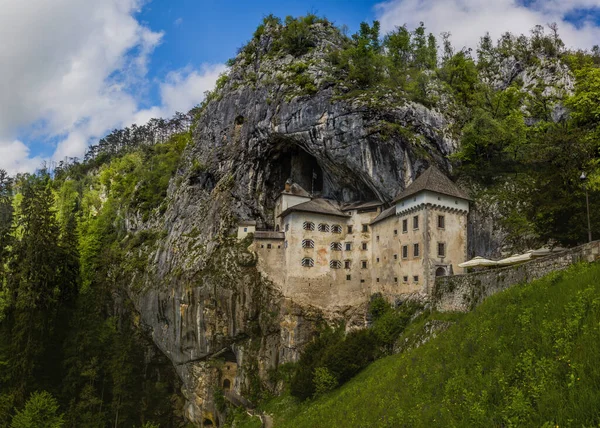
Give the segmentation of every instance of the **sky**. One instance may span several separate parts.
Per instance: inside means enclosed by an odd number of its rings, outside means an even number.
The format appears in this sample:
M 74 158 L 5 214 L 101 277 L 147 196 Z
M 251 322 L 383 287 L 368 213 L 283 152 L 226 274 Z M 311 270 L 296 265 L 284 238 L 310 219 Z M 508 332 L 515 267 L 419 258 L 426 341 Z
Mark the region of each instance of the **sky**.
M 380 20 L 383 33 L 405 24 L 410 28 L 418 26 L 421 20 L 432 33 L 450 32 L 454 46 L 475 48 L 480 37 L 488 31 L 495 40 L 504 32 L 526 33 L 536 24 L 558 23 L 561 36 L 568 47 L 587 49 L 600 42 L 600 0 L 290 0 L 0 0 L 0 89 L 0 167 L 12 173 L 33 171 L 45 162 L 62 160 L 66 157 L 82 157 L 88 147 L 113 129 L 146 122 L 153 117 L 169 117 L 176 111 L 185 112 L 202 101 L 204 92 L 211 89 L 220 73 L 226 72 L 225 62 L 250 38 L 263 17 L 271 13 L 281 17 L 303 15 L 310 12 L 326 17 L 338 25 L 346 25 L 351 33 L 356 31 L 361 21 Z

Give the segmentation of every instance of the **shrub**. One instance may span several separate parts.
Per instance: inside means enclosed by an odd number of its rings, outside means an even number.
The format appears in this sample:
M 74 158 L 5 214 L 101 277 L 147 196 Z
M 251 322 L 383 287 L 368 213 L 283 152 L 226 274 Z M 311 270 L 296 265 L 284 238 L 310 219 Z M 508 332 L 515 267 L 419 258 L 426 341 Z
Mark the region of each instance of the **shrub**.
M 314 376 L 315 396 L 321 395 L 337 387 L 338 383 L 336 377 L 332 374 L 330 370 L 325 367 L 317 367 L 314 371 Z
M 310 27 L 314 22 L 313 18 L 303 17 L 297 19 L 290 16 L 285 18 L 285 26 L 281 35 L 283 49 L 290 54 L 297 57 L 307 53 L 309 49 L 315 46 L 314 36 L 311 31 Z

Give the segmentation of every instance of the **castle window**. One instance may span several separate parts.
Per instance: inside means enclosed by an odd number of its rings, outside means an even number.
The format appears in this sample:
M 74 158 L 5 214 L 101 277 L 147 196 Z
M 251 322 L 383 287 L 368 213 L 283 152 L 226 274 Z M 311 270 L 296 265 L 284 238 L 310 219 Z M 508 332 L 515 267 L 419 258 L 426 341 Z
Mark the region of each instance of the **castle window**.
M 394 260 L 398 260 L 398 254 L 394 254 Z
M 362 227 L 362 231 L 363 233 L 367 233 L 369 231 L 368 226 L 367 224 L 363 224 Z
M 408 245 L 403 245 L 402 248 L 402 257 L 403 259 L 407 259 L 408 257 Z
M 313 231 L 315 230 L 315 226 L 313 222 L 305 221 L 303 224 L 303 229 L 306 230 Z
M 302 247 L 305 248 L 314 248 L 314 241 L 309 239 L 304 239 L 302 242 Z
M 443 229 L 445 228 L 445 216 L 443 215 L 438 215 L 438 228 Z
M 364 260 L 362 261 L 361 262 L 361 268 L 363 269 L 367 269 L 367 262 L 368 261 Z
M 404 282 L 408 282 L 408 276 L 403 276 L 403 280 Z
M 396 228 L 394 231 L 394 235 L 398 235 L 398 231 Z
M 347 226 L 348 234 L 352 234 L 353 232 L 353 227 L 354 226 L 350 225 L 348 227 Z
M 379 282 L 379 278 L 377 278 L 377 282 Z
M 380 262 L 380 258 L 378 256 L 376 259 L 377 264 L 378 263 Z
M 334 251 L 342 251 L 342 244 L 338 242 L 332 242 L 330 245 L 330 249 Z
M 419 218 L 418 216 L 414 216 L 413 219 L 413 229 L 417 230 L 419 227 Z
M 402 233 L 404 233 L 408 232 L 408 221 L 409 220 L 405 219 L 403 220 L 402 221 Z
M 376 241 L 379 242 L 380 238 L 380 237 L 378 234 L 376 237 Z
M 346 275 L 346 280 L 349 281 L 351 280 L 351 275 Z
M 362 245 L 362 250 L 366 250 L 368 249 L 368 245 L 367 242 L 363 242 Z
M 313 267 L 314 265 L 314 260 L 311 258 L 303 258 L 301 263 L 303 267 Z
M 365 283 L 365 280 L 363 279 L 360 280 L 361 283 Z
M 321 232 L 329 232 L 330 228 L 328 224 L 322 223 L 318 225 L 318 231 Z
M 413 281 L 415 282 L 419 282 L 419 277 L 420 276 L 416 275 L 414 276 L 413 277 Z
M 397 283 L 398 282 L 398 278 L 396 277 L 394 277 L 394 282 Z
M 352 249 L 352 243 L 350 242 L 346 242 L 345 245 L 345 250 L 347 251 L 351 251 Z
M 344 268 L 346 269 L 350 269 L 351 267 L 351 261 L 349 260 L 345 260 L 344 263 Z
M 248 230 L 248 228 L 246 227 L 244 227 L 244 232 L 247 232 Z
M 413 245 L 413 257 L 419 257 L 420 250 L 419 245 L 418 243 L 414 244 Z
M 438 243 L 438 256 L 440 257 L 444 257 L 445 255 L 445 243 Z
M 272 244 L 268 243 L 270 244 L 267 244 L 267 249 L 271 249 L 272 248 Z
M 336 233 L 337 234 L 342 233 L 342 226 L 338 225 L 332 225 L 331 230 L 332 233 Z
M 330 263 L 330 268 L 333 269 L 340 269 L 342 266 L 341 261 L 337 260 L 331 260 Z
M 289 224 L 286 224 L 285 226 L 285 230 L 286 232 L 289 231 Z

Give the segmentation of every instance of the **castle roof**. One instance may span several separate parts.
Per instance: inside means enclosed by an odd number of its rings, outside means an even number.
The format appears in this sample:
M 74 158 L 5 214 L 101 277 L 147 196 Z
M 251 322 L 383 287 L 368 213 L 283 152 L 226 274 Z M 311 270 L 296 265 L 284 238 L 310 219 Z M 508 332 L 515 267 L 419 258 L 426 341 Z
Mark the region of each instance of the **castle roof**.
M 344 213 L 342 212 L 340 208 L 335 202 L 325 199 L 317 198 L 288 208 L 281 213 L 278 217 L 285 217 L 292 212 L 305 212 L 329 215 L 343 217 L 349 217 Z
M 370 224 L 372 225 L 386 219 L 395 215 L 396 211 L 396 207 L 394 204 L 392 207 L 387 208 L 387 209 L 382 211 L 379 215 L 372 220 Z
M 288 191 L 284 190 L 280 193 L 283 194 L 292 195 L 304 197 L 310 197 L 310 195 L 303 187 L 296 183 L 292 183 L 290 186 L 290 190 Z
M 254 220 L 245 220 L 238 223 L 239 226 L 256 226 L 257 222 Z
M 455 197 L 467 200 L 470 200 L 469 196 L 464 192 L 443 173 L 434 166 L 431 166 L 406 188 L 406 189 L 396 196 L 394 203 L 420 192 L 427 190 Z
M 342 211 L 347 211 L 357 209 L 355 210 L 367 209 L 371 208 L 378 207 L 383 204 L 379 201 L 375 200 L 371 201 L 365 202 L 362 201 L 350 203 L 342 207 Z

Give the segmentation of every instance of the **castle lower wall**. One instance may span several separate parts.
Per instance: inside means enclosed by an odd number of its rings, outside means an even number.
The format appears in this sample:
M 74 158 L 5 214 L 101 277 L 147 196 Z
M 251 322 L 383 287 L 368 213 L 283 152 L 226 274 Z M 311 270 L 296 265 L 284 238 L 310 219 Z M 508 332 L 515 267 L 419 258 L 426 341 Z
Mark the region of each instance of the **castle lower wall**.
M 595 241 L 590 243 L 542 258 L 533 260 L 519 265 L 467 274 L 441 277 L 437 277 L 432 292 L 432 302 L 435 309 L 442 312 L 453 311 L 468 312 L 477 306 L 487 297 L 517 284 L 528 282 L 538 279 L 552 272 L 565 269 L 573 264 L 583 261 L 592 262 L 600 259 L 600 241 Z

